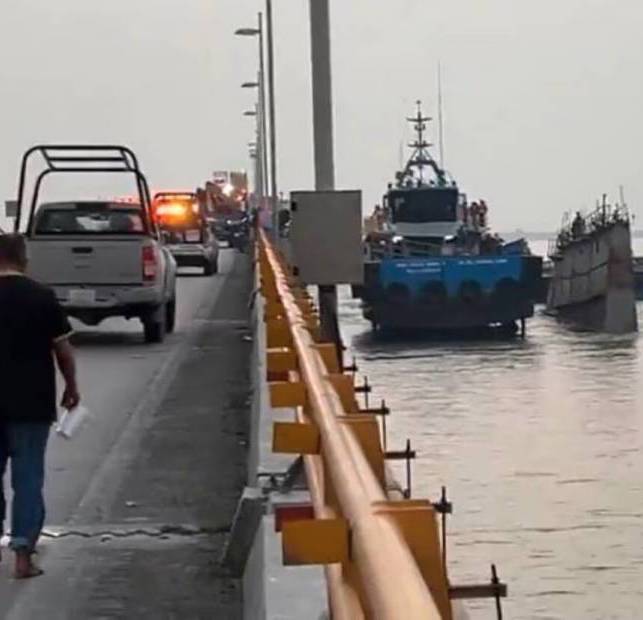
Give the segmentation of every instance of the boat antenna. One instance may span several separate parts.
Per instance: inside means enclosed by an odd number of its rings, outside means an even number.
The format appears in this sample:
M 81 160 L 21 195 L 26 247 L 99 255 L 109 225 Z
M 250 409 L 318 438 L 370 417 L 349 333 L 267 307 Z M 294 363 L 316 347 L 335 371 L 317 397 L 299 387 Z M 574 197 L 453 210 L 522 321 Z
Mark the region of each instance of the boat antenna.
M 440 169 L 444 170 L 444 135 L 443 131 L 444 127 L 443 118 L 442 86 L 441 64 L 438 60 L 437 70 L 438 92 L 438 119 L 439 141 Z
M 625 197 L 624 193 L 624 189 L 623 185 L 619 185 L 619 192 L 621 207 L 624 208 L 626 207 Z

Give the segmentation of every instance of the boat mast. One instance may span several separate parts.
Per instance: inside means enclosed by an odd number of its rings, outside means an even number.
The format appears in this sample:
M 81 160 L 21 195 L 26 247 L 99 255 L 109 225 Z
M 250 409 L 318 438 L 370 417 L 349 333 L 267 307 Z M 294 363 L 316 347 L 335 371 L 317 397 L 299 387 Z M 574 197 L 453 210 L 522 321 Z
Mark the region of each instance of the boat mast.
M 446 185 L 446 179 L 444 171 L 433 158 L 429 151 L 429 147 L 433 145 L 425 139 L 425 132 L 428 121 L 432 120 L 431 117 L 423 116 L 421 106 L 421 101 L 417 100 L 417 115 L 413 117 L 408 117 L 406 120 L 413 124 L 416 132 L 416 140 L 408 144 L 413 150 L 412 155 L 407 164 L 400 178 L 400 186 L 405 178 L 413 179 L 412 169 L 415 168 L 419 171 L 419 181 L 422 185 L 424 181 L 424 168 L 429 165 L 433 170 L 437 178 L 439 185 Z
M 424 139 L 424 132 L 427 126 L 426 123 L 433 119 L 430 117 L 422 115 L 421 105 L 421 101 L 417 100 L 417 113 L 416 117 L 411 117 L 406 120 L 413 123 L 417 136 L 415 141 L 410 143 L 409 146 L 414 149 L 414 155 L 411 161 L 415 160 L 414 162 L 419 172 L 420 181 L 424 181 L 423 174 L 424 168 L 430 158 L 428 147 L 433 146 Z
M 442 88 L 441 69 L 441 63 L 438 62 L 437 70 L 438 90 L 438 101 L 439 145 L 440 168 L 444 169 L 444 145 L 443 122 Z

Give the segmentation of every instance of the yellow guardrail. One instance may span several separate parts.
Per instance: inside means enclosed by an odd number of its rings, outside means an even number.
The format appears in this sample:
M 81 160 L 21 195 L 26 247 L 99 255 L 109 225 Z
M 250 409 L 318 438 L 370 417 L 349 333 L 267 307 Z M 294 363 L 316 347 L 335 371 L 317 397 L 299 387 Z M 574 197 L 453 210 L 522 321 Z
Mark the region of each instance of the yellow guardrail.
M 305 289 L 291 275 L 289 270 L 264 233 L 260 231 L 257 246 L 261 291 L 264 297 L 267 340 L 268 376 L 272 406 L 296 409 L 294 422 L 274 423 L 273 450 L 303 456 L 313 511 L 284 509 L 281 520 L 284 560 L 288 564 L 321 564 L 325 566 L 331 615 L 334 620 L 352 620 L 363 618 L 418 620 L 451 620 L 452 612 L 446 571 L 442 559 L 439 532 L 435 509 L 428 500 L 393 500 L 387 492 L 385 457 L 376 416 L 359 410 L 355 396 L 354 378 L 338 366 L 337 352 L 332 344 L 319 342 L 319 320 L 312 302 Z

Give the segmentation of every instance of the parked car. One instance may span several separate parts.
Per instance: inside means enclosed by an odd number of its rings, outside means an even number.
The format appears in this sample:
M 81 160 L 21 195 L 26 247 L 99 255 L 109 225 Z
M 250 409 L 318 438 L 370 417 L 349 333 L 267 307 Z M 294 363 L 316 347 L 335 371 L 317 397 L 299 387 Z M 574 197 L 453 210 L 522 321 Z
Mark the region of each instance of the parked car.
M 151 203 L 146 179 L 140 171 L 135 155 L 125 147 L 49 145 L 31 148 L 23 157 L 15 230 L 26 234 L 30 259 L 29 275 L 50 286 L 69 315 L 88 325 L 97 325 L 106 318 L 118 316 L 141 319 L 146 342 L 161 342 L 167 333 L 174 330 L 176 315 L 176 262 L 170 251 L 162 242 L 160 233 L 151 216 Z M 139 203 L 131 203 L 94 200 L 74 200 L 40 204 L 38 200 L 42 178 L 51 173 L 77 173 L 86 171 L 94 173 L 120 171 L 135 176 L 139 194 Z M 25 183 L 27 166 L 32 156 L 38 153 L 42 155 L 47 167 L 35 184 L 30 206 L 25 205 Z

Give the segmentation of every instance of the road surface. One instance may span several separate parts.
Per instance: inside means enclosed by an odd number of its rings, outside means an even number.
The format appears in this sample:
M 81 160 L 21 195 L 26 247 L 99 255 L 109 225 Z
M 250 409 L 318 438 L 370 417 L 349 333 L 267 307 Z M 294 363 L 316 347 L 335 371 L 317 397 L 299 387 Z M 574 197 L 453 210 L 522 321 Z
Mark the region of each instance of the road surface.
M 159 579 L 157 587 L 168 590 L 160 576 L 144 561 L 137 570 L 136 563 L 141 554 L 154 555 L 160 542 L 153 537 L 111 538 L 112 544 L 100 545 L 111 537 L 83 538 L 104 531 L 127 534 L 139 527 L 202 526 L 216 535 L 213 539 L 195 533 L 194 541 L 165 535 L 162 544 L 173 546 L 162 553 L 180 563 L 189 543 L 212 552 L 211 564 L 230 521 L 237 487 L 242 485 L 242 475 L 218 495 L 226 500 L 222 510 L 205 487 L 216 472 L 201 470 L 218 466 L 207 447 L 223 452 L 240 447 L 219 469 L 244 452 L 243 431 L 236 427 L 228 433 L 224 422 L 208 414 L 210 406 L 219 412 L 241 387 L 247 390 L 241 370 L 247 336 L 243 311 L 250 282 L 247 258 L 225 249 L 220 255 L 220 274 L 207 278 L 191 272 L 178 280 L 177 330 L 160 345 L 144 344 L 139 321 L 111 320 L 94 329 L 75 324 L 82 400 L 91 412 L 90 420 L 71 441 L 52 435 L 48 459 L 47 500 L 47 530 L 52 534 L 77 532 L 66 538 L 44 538 L 41 559 L 46 575 L 27 584 L 11 581 L 8 561 L 0 566 L 0 618 L 39 618 L 58 618 L 91 617 L 112 618 L 139 617 L 171 617 L 184 611 L 171 596 L 158 608 L 145 599 L 133 601 L 129 590 L 141 591 L 141 584 L 125 582 L 145 580 L 146 570 Z M 80 596 L 72 590 L 82 585 L 83 573 L 95 575 L 92 596 Z M 66 595 L 78 598 L 80 602 L 55 608 Z M 225 368 L 227 354 L 220 342 L 230 348 L 230 368 Z M 197 425 L 213 435 L 205 443 Z M 217 448 L 220 434 L 234 435 L 220 440 L 228 442 Z M 118 575 L 105 576 L 104 565 Z M 201 611 L 191 608 L 192 617 L 201 617 Z M 100 570 L 91 559 L 101 556 Z M 213 392 L 208 396 L 204 387 L 211 383 Z M 203 618 L 215 610 L 203 608 Z

